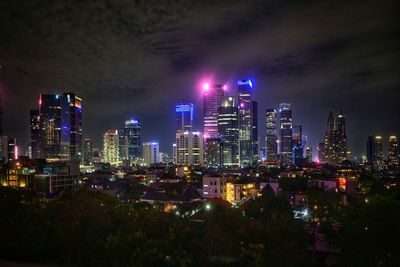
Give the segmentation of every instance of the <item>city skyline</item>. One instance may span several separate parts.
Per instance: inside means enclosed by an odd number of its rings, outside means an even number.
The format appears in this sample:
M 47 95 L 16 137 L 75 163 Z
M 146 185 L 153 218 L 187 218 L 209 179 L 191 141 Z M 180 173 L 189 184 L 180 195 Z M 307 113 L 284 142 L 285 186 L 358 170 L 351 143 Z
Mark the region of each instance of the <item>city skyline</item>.
M 300 122 L 314 149 L 324 134 L 324 122 L 330 110 L 343 110 L 348 118 L 349 149 L 355 155 L 365 154 L 365 141 L 369 135 L 399 135 L 399 118 L 395 117 L 390 121 L 381 119 L 389 116 L 396 107 L 396 91 L 400 80 L 395 59 L 399 52 L 394 48 L 397 42 L 395 9 L 391 2 L 363 2 L 364 9 L 359 9 L 357 1 L 327 9 L 328 3 L 308 3 L 303 6 L 293 3 L 265 3 L 241 1 L 231 6 L 206 2 L 195 6 L 179 7 L 173 3 L 168 5 L 161 3 L 150 8 L 148 16 L 158 16 L 160 8 L 170 10 L 170 15 L 161 18 L 159 22 L 142 21 L 135 23 L 130 18 L 132 12 L 146 7 L 140 6 L 125 7 L 123 14 L 128 20 L 123 24 L 117 14 L 122 10 L 116 6 L 106 9 L 100 4 L 84 4 L 82 10 L 98 18 L 98 22 L 88 20 L 78 25 L 72 24 L 81 13 L 77 8 L 68 13 L 68 4 L 61 1 L 57 6 L 50 5 L 37 10 L 39 16 L 28 15 L 2 16 L 1 25 L 4 34 L 0 43 L 0 78 L 4 102 L 4 129 L 11 136 L 15 136 L 20 144 L 28 144 L 30 128 L 23 122 L 29 120 L 29 109 L 35 108 L 38 94 L 71 91 L 84 98 L 86 111 L 83 118 L 84 136 L 93 139 L 96 147 L 101 147 L 101 137 L 104 130 L 118 127 L 120 122 L 132 118 L 140 118 L 143 122 L 143 138 L 157 138 L 163 151 L 169 151 L 169 144 L 174 138 L 174 104 L 188 101 L 195 104 L 194 129 L 201 129 L 201 83 L 206 79 L 228 85 L 228 95 L 235 91 L 236 79 L 253 79 L 255 84 L 255 97 L 259 103 L 259 126 L 264 120 L 263 114 L 266 108 L 277 108 L 280 103 L 293 103 L 293 119 Z M 1 11 L 26 10 L 32 6 L 16 3 L 2 7 Z M 168 33 L 164 31 L 163 24 L 168 19 L 174 20 Z M 206 13 L 213 23 L 196 23 Z M 62 28 L 73 33 L 60 39 L 54 37 L 62 35 Z M 179 26 L 186 23 L 196 30 L 190 32 Z M 259 127 L 259 140 L 265 140 L 263 128 Z M 213 4 L 219 14 L 207 14 Z M 98 26 L 107 30 L 100 33 L 93 29 Z M 59 19 L 64 21 L 62 25 L 50 22 Z M 135 34 L 128 37 L 126 33 L 130 28 Z M 196 16 L 178 16 L 179 12 Z M 117 19 L 117 28 L 109 22 Z M 52 34 L 44 35 L 46 27 Z M 114 43 L 122 37 L 126 40 Z M 310 8 L 316 11 L 309 15 Z M 238 42 L 226 42 L 233 39 Z M 79 42 L 84 35 L 84 42 Z M 47 16 L 39 15 L 46 12 Z

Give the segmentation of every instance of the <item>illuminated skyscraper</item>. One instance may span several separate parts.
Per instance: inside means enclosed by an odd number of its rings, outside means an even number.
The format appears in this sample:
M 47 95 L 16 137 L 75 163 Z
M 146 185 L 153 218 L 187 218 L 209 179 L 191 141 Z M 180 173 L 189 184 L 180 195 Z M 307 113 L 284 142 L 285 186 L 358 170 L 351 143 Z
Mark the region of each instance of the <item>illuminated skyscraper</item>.
M 31 136 L 32 158 L 45 158 L 49 160 L 64 160 L 79 159 L 82 155 L 82 99 L 73 93 L 66 93 L 62 95 L 40 95 L 38 110 L 32 110 L 30 114 L 31 122 Z
M 303 138 L 302 133 L 302 126 L 300 125 L 294 125 L 292 129 L 292 152 L 293 164 L 297 165 L 302 163 L 303 161 L 303 156 L 304 150 L 302 142 Z
M 277 113 L 275 109 L 267 109 L 266 112 L 266 159 L 269 160 L 278 160 L 277 135 Z
M 309 163 L 313 162 L 312 153 L 313 153 L 312 148 L 312 147 L 307 146 L 305 150 L 305 158 L 307 163 Z
M 205 166 L 209 168 L 220 168 L 222 163 L 222 148 L 221 139 L 219 138 L 208 138 L 204 140 L 205 144 L 204 158 L 205 160 Z
M 342 110 L 341 109 L 338 115 L 336 120 L 337 140 L 338 158 L 338 162 L 341 162 L 347 159 L 347 145 L 346 124 L 346 118 Z
M 208 84 L 204 84 L 203 87 L 204 112 L 204 139 L 211 138 L 218 138 L 218 107 L 222 105 L 224 98 L 225 93 L 224 90 L 224 85 L 219 84 L 212 86 Z
M 375 136 L 375 166 L 378 170 L 382 170 L 385 166 L 384 159 L 383 147 L 382 138 L 381 136 Z
M 176 132 L 185 131 L 190 131 L 192 130 L 193 120 L 194 107 L 192 103 L 184 103 L 180 104 L 177 104 L 175 108 L 176 114 L 176 120 L 177 124 L 176 128 Z
M 67 93 L 62 96 L 66 98 L 69 106 L 70 124 L 70 152 L 71 158 L 82 159 L 82 103 L 82 99 L 74 93 Z
M 107 130 L 103 136 L 103 162 L 109 163 L 112 164 L 117 164 L 120 162 L 119 153 L 119 141 L 118 130 L 114 129 L 109 129 L 111 130 Z
M 204 151 L 203 134 L 200 132 L 196 132 L 187 131 L 181 132 L 176 133 L 176 148 L 177 154 L 176 159 L 177 157 L 176 163 L 179 165 L 200 165 L 200 166 L 204 164 Z
M 388 167 L 393 169 L 397 169 L 399 165 L 399 152 L 398 141 L 396 136 L 390 136 L 389 139 L 388 159 Z
M 151 166 L 151 164 L 157 163 L 161 162 L 159 150 L 159 143 L 157 142 L 146 142 L 144 143 L 143 144 L 143 158 L 146 166 Z
M 40 95 L 39 105 L 40 127 L 41 135 L 42 157 L 49 160 L 69 160 L 72 158 L 71 151 L 71 119 L 68 98 L 58 94 L 56 95 Z
M 335 119 L 332 111 L 330 111 L 327 122 L 327 129 L 325 135 L 324 141 L 325 147 L 325 152 L 326 162 L 330 164 L 336 164 L 340 162 L 339 153 L 339 133 L 336 129 L 335 124 Z
M 238 83 L 239 107 L 239 151 L 240 167 L 249 166 L 257 163 L 258 159 L 258 137 L 257 114 L 257 103 L 253 101 L 251 96 L 253 87 L 252 81 L 248 80 L 239 80 Z
M 141 132 L 141 125 L 139 121 L 140 120 L 133 119 L 131 120 L 127 120 L 125 121 L 124 130 L 124 135 L 127 141 L 126 148 L 125 146 L 125 151 L 126 153 L 125 158 L 130 160 L 134 160 L 142 157 L 142 153 Z
M 93 148 L 92 144 L 91 139 L 87 138 L 84 139 L 83 156 L 83 162 L 85 165 L 89 165 L 93 156 Z
M 30 124 L 31 134 L 31 140 L 32 158 L 35 159 L 42 158 L 42 146 L 41 141 L 42 141 L 41 137 L 40 118 L 39 114 L 39 110 L 31 110 L 30 113 L 30 118 L 31 126 Z
M 280 143 L 281 147 L 280 151 L 280 155 L 282 163 L 286 164 L 290 164 L 292 161 L 292 113 L 291 104 L 287 103 L 281 103 L 279 107 L 280 123 Z
M 222 164 L 224 167 L 235 166 L 239 166 L 239 140 L 238 117 L 238 108 L 235 104 L 234 97 L 228 97 L 224 102 L 222 106 L 218 108 L 218 131 L 220 135 L 222 146 Z
M 317 148 L 318 152 L 318 160 L 319 162 L 324 164 L 325 162 L 326 164 L 326 159 L 325 142 L 320 142 L 322 143 L 319 143 Z
M 177 161 L 177 145 L 178 144 L 174 143 L 172 149 L 172 153 L 173 163 L 175 163 L 176 165 Z

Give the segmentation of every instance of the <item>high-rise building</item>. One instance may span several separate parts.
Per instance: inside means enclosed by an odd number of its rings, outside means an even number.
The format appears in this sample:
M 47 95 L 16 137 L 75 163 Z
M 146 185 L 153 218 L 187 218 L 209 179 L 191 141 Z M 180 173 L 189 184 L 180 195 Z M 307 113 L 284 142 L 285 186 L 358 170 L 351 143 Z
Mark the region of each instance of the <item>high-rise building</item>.
M 379 170 L 383 170 L 385 166 L 384 158 L 383 147 L 382 136 L 375 136 L 375 167 Z
M 72 155 L 71 154 L 71 117 L 69 111 L 70 110 L 69 106 L 68 99 L 62 95 L 40 95 L 39 106 L 40 125 L 41 131 L 41 135 L 42 157 L 49 160 L 70 160 Z
M 32 158 L 45 158 L 48 160 L 68 160 L 80 158 L 82 146 L 82 99 L 73 93 L 64 93 L 66 94 L 47 95 L 41 94 L 39 100 L 39 110 L 31 110 L 31 136 Z
M 347 145 L 346 124 L 346 118 L 342 110 L 341 109 L 338 115 L 336 120 L 337 140 L 338 158 L 338 162 L 341 162 L 347 159 Z
M 67 100 L 69 106 L 70 122 L 70 152 L 71 158 L 82 159 L 82 103 L 82 99 L 74 93 L 67 93 L 63 95 Z
M 253 85 L 250 80 L 239 80 L 238 83 L 239 107 L 239 151 L 240 167 L 249 166 L 257 163 L 258 157 L 258 136 L 257 113 L 257 103 L 252 100 L 252 93 Z
M 8 151 L 8 157 L 7 155 L 8 161 L 19 159 L 18 158 L 18 149 L 17 145 L 16 138 L 14 138 L 8 137 L 7 149 Z
M 233 97 L 228 97 L 224 102 L 222 106 L 218 108 L 218 131 L 220 135 L 222 146 L 222 163 L 223 167 L 235 166 L 239 166 L 239 139 L 238 116 L 238 109 L 236 105 Z
M 388 159 L 388 167 L 392 169 L 397 169 L 399 165 L 399 147 L 398 140 L 396 136 L 390 136 L 389 139 Z
M 258 104 L 256 101 L 252 101 L 252 111 L 251 109 L 252 115 L 252 139 L 251 137 L 252 145 L 252 165 L 256 165 L 258 163 L 259 157 L 259 148 L 258 129 Z
M 125 130 L 124 126 L 118 129 L 119 141 L 119 156 L 120 160 L 127 160 L 128 150 L 129 146 L 128 141 L 128 136 L 125 135 Z
M 325 142 L 320 142 L 322 143 L 319 143 L 317 148 L 318 152 L 318 161 L 321 163 L 326 163 L 326 159 Z
M 191 131 L 192 129 L 193 121 L 194 107 L 192 103 L 180 103 L 182 104 L 177 104 L 175 108 L 176 114 L 176 132 L 185 131 Z
M 292 113 L 291 104 L 289 103 L 281 103 L 279 107 L 280 125 L 280 145 L 281 147 L 280 152 L 280 156 L 282 163 L 286 164 L 290 164 L 292 161 L 292 129 L 293 125 L 292 120 Z
M 278 145 L 277 140 L 278 142 L 277 135 L 277 113 L 275 109 L 267 109 L 266 112 L 266 159 L 269 160 L 278 160 Z
M 127 141 L 125 148 L 125 159 L 134 160 L 142 157 L 142 153 L 141 132 L 141 125 L 139 121 L 140 120 L 132 119 L 131 120 L 127 120 L 125 121 L 124 130 L 124 135 Z
M 292 161 L 294 165 L 297 165 L 302 163 L 303 162 L 303 158 L 304 148 L 302 142 L 303 138 L 302 133 L 302 126 L 300 125 L 294 125 L 292 129 L 292 147 L 293 145 L 292 152 Z
M 173 163 L 175 163 L 176 165 L 177 161 L 177 145 L 175 142 L 172 147 L 172 155 Z
M 219 138 L 209 138 L 205 139 L 205 155 L 204 153 L 205 163 L 206 167 L 211 168 L 219 168 L 223 166 L 221 166 L 222 158 L 221 160 L 222 154 L 222 150 L 221 139 Z
M 376 161 L 376 147 L 375 140 L 373 136 L 368 136 L 367 143 L 367 161 L 372 167 L 375 163 Z
M 225 86 L 221 84 L 217 84 L 213 86 L 211 86 L 207 83 L 203 85 L 204 114 L 204 123 L 203 130 L 205 139 L 212 138 L 219 138 L 218 129 L 218 107 L 222 105 L 224 100 L 225 92 L 224 90 Z
M 143 143 L 143 156 L 144 162 L 146 166 L 151 166 L 151 164 L 157 163 L 161 162 L 159 150 L 159 143 L 157 142 L 147 142 Z
M 107 163 L 113 164 L 117 164 L 120 162 L 119 153 L 119 141 L 118 130 L 114 129 L 109 129 L 111 130 L 107 130 L 103 136 L 103 161 Z
M 176 148 L 177 154 L 176 159 L 177 157 L 176 163 L 179 165 L 204 165 L 204 153 L 203 134 L 200 132 L 184 131 L 186 132 L 180 132 L 176 133 Z
M 339 151 L 338 144 L 339 134 L 335 126 L 335 119 L 332 111 L 330 111 L 327 122 L 327 128 L 324 139 L 325 149 L 325 158 L 327 163 L 331 164 L 335 164 L 339 163 Z
M 85 165 L 89 165 L 93 156 L 93 146 L 90 138 L 86 138 L 84 139 L 83 154 L 83 162 Z
M 346 123 L 346 118 L 342 111 L 340 111 L 335 124 L 335 119 L 332 111 L 331 110 L 328 119 L 327 124 L 327 128 L 324 139 L 325 147 L 325 154 L 327 163 L 332 164 L 337 164 L 341 162 L 346 159 L 348 155 L 347 150 L 347 146 Z
M 313 162 L 312 153 L 313 153 L 312 148 L 312 147 L 307 146 L 305 150 L 305 158 L 307 163 L 309 163 Z
M 30 119 L 31 127 L 30 125 L 31 133 L 31 138 L 30 143 L 32 151 L 32 157 L 33 159 L 37 159 L 42 157 L 42 147 L 41 140 L 42 142 L 41 136 L 42 132 L 41 131 L 39 110 L 31 110 L 30 113 Z

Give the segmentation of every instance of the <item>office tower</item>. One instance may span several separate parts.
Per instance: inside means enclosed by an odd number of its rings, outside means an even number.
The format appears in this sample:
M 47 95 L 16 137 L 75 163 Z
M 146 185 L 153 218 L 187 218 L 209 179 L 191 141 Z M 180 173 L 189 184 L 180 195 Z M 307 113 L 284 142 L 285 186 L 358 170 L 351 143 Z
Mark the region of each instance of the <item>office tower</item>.
M 277 113 L 275 109 L 267 109 L 266 112 L 266 159 L 269 160 L 278 160 L 278 145 L 277 140 L 278 142 L 277 135 Z
M 219 84 L 212 86 L 208 84 L 204 84 L 203 87 L 204 114 L 204 126 L 203 130 L 205 139 L 212 138 L 218 138 L 218 107 L 223 105 L 224 97 L 225 94 L 224 89 L 224 85 Z
M 219 138 L 208 138 L 204 140 L 205 144 L 205 152 L 204 156 L 205 160 L 205 166 L 209 168 L 220 168 L 222 160 L 221 161 L 222 151 L 221 139 Z
M 384 159 L 383 147 L 382 138 L 381 136 L 375 136 L 375 167 L 379 170 L 383 170 L 385 166 Z
M 218 108 L 218 131 L 220 135 L 222 146 L 222 167 L 239 166 L 239 139 L 238 116 L 238 108 L 235 104 L 234 98 L 231 96 L 224 100 L 224 102 L 222 106 Z
M 290 164 L 292 161 L 292 113 L 291 104 L 287 103 L 281 103 L 279 107 L 280 125 L 280 145 L 281 147 L 280 152 L 280 156 L 282 163 L 286 164 Z
M 161 162 L 160 158 L 159 147 L 159 143 L 157 142 L 146 142 L 144 143 L 143 144 L 143 156 L 144 162 L 146 166 L 151 166 L 151 164 L 157 163 Z
M 191 131 L 192 129 L 193 121 L 194 107 L 192 103 L 180 103 L 182 104 L 177 104 L 175 108 L 176 114 L 176 132 L 185 131 Z
M 69 106 L 68 99 L 62 95 L 40 95 L 39 106 L 39 110 L 41 134 L 42 157 L 50 161 L 59 160 L 70 160 L 71 158 L 70 150 L 71 146 L 71 119 L 69 111 Z
M 69 110 L 68 110 L 70 117 L 70 158 L 73 159 L 73 158 L 78 159 L 82 159 L 82 99 L 74 93 L 65 93 L 62 97 L 66 98 L 69 106 Z
M 14 138 L 8 137 L 7 145 L 8 157 L 7 155 L 8 161 L 19 159 L 18 158 L 18 146 L 17 148 L 16 138 Z
M 399 165 L 399 152 L 398 141 L 396 136 L 390 136 L 389 139 L 388 159 L 388 167 L 391 168 L 397 168 Z
M 39 109 L 31 111 L 30 115 L 31 123 L 31 136 L 32 158 L 44 158 L 50 161 L 59 160 L 67 160 L 76 159 L 81 156 L 82 142 L 82 99 L 72 93 L 66 93 L 62 95 L 40 95 L 39 102 Z
M 376 147 L 375 140 L 373 136 L 368 136 L 367 143 L 367 161 L 372 167 L 375 163 L 376 161 Z
M 319 162 L 324 164 L 325 162 L 326 164 L 326 161 L 325 142 L 320 142 L 322 143 L 319 143 L 317 148 L 318 152 L 318 160 Z
M 304 150 L 302 142 L 303 138 L 302 137 L 302 126 L 300 125 L 294 125 L 292 129 L 292 161 L 294 165 L 297 165 L 302 163 L 303 161 L 303 156 Z
M 325 152 L 326 162 L 330 164 L 336 164 L 340 162 L 339 151 L 339 133 L 336 128 L 335 125 L 335 119 L 332 111 L 330 111 L 327 122 L 327 129 L 325 133 L 324 141 L 325 145 Z
M 175 163 L 176 165 L 177 161 L 177 146 L 175 142 L 172 147 L 172 153 L 173 163 Z
M 307 163 L 309 163 L 313 162 L 312 153 L 313 153 L 312 148 L 312 147 L 307 146 L 305 150 L 305 158 Z
M 250 166 L 256 164 L 258 159 L 258 136 L 257 113 L 257 103 L 252 100 L 252 92 L 253 86 L 251 80 L 239 80 L 238 83 L 239 107 L 239 154 L 240 166 Z
M 337 140 L 338 160 L 338 162 L 341 162 L 347 159 L 347 145 L 346 124 L 346 118 L 342 110 L 340 110 L 339 114 L 338 114 L 336 122 Z
M 131 160 L 137 159 L 142 157 L 142 153 L 141 132 L 141 125 L 139 121 L 135 119 L 131 119 L 133 120 L 127 120 L 125 121 L 124 130 L 124 135 L 126 139 L 127 137 L 127 143 L 125 149 L 125 154 L 126 152 L 125 158 Z
M 93 157 L 93 146 L 90 138 L 86 138 L 84 139 L 83 156 L 83 163 L 86 165 L 90 165 L 92 157 Z
M 109 129 L 111 130 L 107 130 L 103 136 L 103 162 L 109 163 L 111 164 L 115 164 L 119 163 L 120 160 L 119 155 L 119 141 L 118 130 L 114 129 Z
M 259 150 L 258 131 L 258 104 L 256 101 L 252 101 L 252 111 L 251 109 L 252 117 L 252 139 L 251 137 L 252 145 L 252 165 L 256 165 L 258 163 L 259 157 Z
M 200 132 L 196 132 L 186 131 L 184 132 L 180 132 L 176 133 L 176 144 L 177 158 L 176 163 L 179 165 L 204 165 L 204 159 L 203 134 Z
M 30 121 L 31 137 L 30 144 L 32 151 L 32 159 L 37 159 L 42 158 L 42 145 L 40 122 L 39 110 L 31 110 L 30 113 Z
M 128 150 L 129 147 L 128 142 L 128 138 L 125 134 L 125 129 L 124 127 L 120 127 L 118 130 L 119 142 L 119 157 L 121 161 L 123 160 L 127 160 Z

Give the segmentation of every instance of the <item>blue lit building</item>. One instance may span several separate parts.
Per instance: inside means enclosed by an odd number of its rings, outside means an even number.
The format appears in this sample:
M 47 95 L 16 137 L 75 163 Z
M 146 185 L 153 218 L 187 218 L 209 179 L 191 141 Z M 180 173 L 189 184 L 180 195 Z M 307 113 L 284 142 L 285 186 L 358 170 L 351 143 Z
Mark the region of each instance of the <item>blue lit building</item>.
M 194 107 L 192 103 L 180 103 L 182 104 L 177 104 L 175 108 L 176 114 L 176 132 L 187 131 L 191 131 L 192 129 L 193 121 Z
M 130 160 L 134 160 L 142 157 L 142 153 L 141 132 L 141 125 L 139 121 L 140 120 L 132 119 L 131 120 L 127 120 L 125 121 L 124 130 L 124 139 L 126 143 L 125 152 L 125 158 Z
M 239 153 L 240 165 L 241 167 L 250 166 L 256 164 L 258 160 L 258 136 L 257 113 L 257 103 L 254 101 L 252 101 L 252 93 L 253 85 L 251 80 L 239 80 L 238 83 L 239 107 Z

